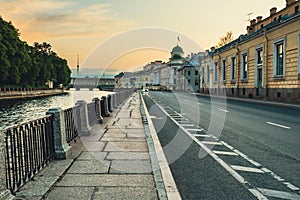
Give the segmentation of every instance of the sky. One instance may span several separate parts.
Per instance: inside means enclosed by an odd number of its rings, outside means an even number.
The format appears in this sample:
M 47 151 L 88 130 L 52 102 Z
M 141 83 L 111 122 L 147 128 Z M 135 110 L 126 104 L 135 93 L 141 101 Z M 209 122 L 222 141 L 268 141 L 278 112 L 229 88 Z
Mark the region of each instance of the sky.
M 48 42 L 53 46 L 53 50 L 60 56 L 67 59 L 70 68 L 75 68 L 77 64 L 77 54 L 80 58 L 79 65 L 83 68 L 103 68 L 118 71 L 128 71 L 144 65 L 155 60 L 167 61 L 170 56 L 171 49 L 178 44 L 184 49 L 185 55 L 207 49 L 217 44 L 220 37 L 228 31 L 232 31 L 235 38 L 246 33 L 246 28 L 249 23 L 247 14 L 252 12 L 251 19 L 259 16 L 268 17 L 270 8 L 276 7 L 280 10 L 285 7 L 285 0 L 204 0 L 98 0 L 0 0 L 0 14 L 4 20 L 9 21 L 20 31 L 22 40 L 26 41 L 31 45 L 35 42 Z M 168 39 L 160 36 L 158 31 L 156 36 L 147 34 L 139 35 L 133 34 L 122 41 L 117 40 L 119 35 L 125 34 L 133 30 L 138 30 L 150 27 L 167 31 Z M 146 49 L 140 48 L 129 49 L 116 57 L 108 56 L 130 42 L 134 43 L 138 39 L 154 41 L 153 46 L 148 45 Z M 104 44 L 111 44 L 109 51 L 98 55 L 96 60 L 89 62 L 91 54 Z M 199 45 L 194 47 L 187 46 L 187 40 L 191 40 Z M 110 62 L 101 62 L 106 57 L 111 57 Z M 167 41 L 162 49 L 158 43 Z M 112 39 L 119 42 L 111 42 Z M 92 63 L 92 66 L 87 63 Z

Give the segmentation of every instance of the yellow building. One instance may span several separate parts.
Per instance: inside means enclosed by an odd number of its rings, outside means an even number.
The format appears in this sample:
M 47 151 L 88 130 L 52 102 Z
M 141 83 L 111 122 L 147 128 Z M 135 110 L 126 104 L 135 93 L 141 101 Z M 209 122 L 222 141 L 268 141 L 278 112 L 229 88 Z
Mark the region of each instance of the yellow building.
M 300 64 L 299 60 L 300 32 L 300 13 L 299 11 L 300 1 L 292 0 L 287 0 L 287 6 L 283 9 L 277 12 L 275 7 L 270 10 L 270 16 L 264 19 L 260 16 L 253 20 L 247 28 L 248 32 L 246 35 L 242 35 L 237 39 L 226 45 L 216 50 L 212 49 L 213 57 L 213 83 L 212 88 L 226 88 L 226 94 L 230 96 L 249 97 L 281 101 L 300 102 Z

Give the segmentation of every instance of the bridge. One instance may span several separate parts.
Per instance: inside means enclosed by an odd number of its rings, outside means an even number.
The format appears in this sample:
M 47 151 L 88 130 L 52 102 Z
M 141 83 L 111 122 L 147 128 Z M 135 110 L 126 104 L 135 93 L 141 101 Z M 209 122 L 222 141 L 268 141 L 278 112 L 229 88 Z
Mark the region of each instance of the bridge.
M 76 90 L 80 90 L 80 88 L 86 88 L 90 90 L 92 90 L 96 88 L 98 88 L 101 90 L 113 90 L 114 88 L 114 78 L 103 78 L 105 77 L 99 78 L 91 78 L 87 77 L 83 78 L 78 77 L 76 78 L 72 78 L 71 80 L 71 84 Z

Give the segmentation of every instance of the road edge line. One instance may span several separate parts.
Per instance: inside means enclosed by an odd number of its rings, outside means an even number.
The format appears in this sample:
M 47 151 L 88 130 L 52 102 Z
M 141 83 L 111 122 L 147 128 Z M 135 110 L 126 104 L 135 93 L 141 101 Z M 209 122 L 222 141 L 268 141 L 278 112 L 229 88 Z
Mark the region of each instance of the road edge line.
M 174 179 L 167 160 L 164 153 L 160 142 L 151 119 L 147 108 L 142 95 L 141 94 L 141 99 L 145 114 L 145 116 L 147 120 L 151 138 L 154 146 L 154 150 L 157 158 L 156 158 L 158 163 L 162 178 L 166 194 L 167 194 L 167 199 L 181 200 L 181 198 L 180 194 L 178 190 Z M 151 157 L 152 163 L 153 161 Z

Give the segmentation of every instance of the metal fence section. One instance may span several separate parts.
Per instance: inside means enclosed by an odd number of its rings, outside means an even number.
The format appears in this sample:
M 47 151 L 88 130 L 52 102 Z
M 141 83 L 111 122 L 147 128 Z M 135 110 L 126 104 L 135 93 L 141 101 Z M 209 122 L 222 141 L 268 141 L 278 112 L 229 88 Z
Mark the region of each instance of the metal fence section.
M 76 142 L 76 138 L 78 137 L 78 133 L 77 128 L 75 123 L 75 119 L 74 116 L 76 112 L 76 109 L 78 109 L 78 106 L 70 108 L 69 108 L 65 110 L 64 111 L 65 128 L 66 136 L 66 140 L 69 145 L 72 141 Z
M 54 140 L 53 125 L 53 116 L 48 116 L 23 124 L 19 125 L 6 129 L 4 138 L 5 146 L 5 157 L 6 179 L 6 184 L 8 189 L 13 193 L 25 183 L 30 180 L 33 176 L 43 168 L 52 160 L 55 158 Z
M 88 114 L 89 121 L 89 125 L 91 126 L 96 123 L 98 123 L 99 115 L 96 111 L 96 106 L 95 102 L 90 102 L 92 103 L 87 104 Z

